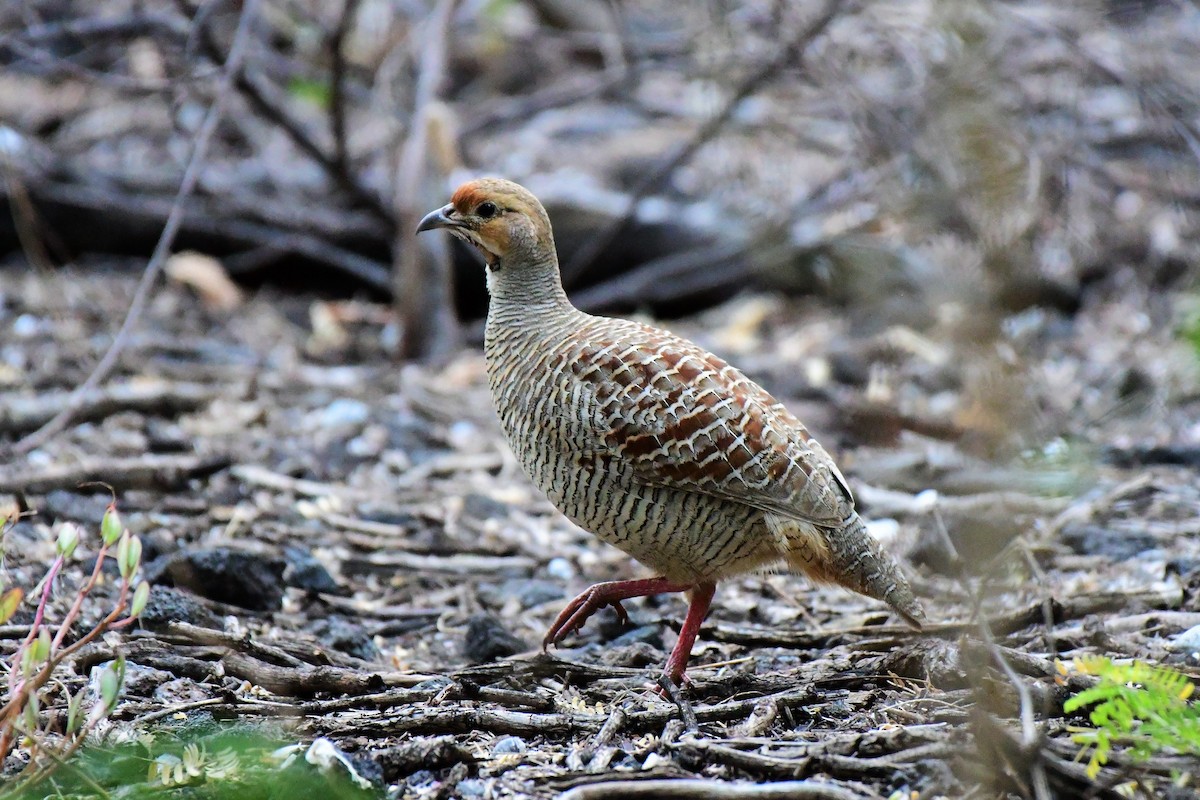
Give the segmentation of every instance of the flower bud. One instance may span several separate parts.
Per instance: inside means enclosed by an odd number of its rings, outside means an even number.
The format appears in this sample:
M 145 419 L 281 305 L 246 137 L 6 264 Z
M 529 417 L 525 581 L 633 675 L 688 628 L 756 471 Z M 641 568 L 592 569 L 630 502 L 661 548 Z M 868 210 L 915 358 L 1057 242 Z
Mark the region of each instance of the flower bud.
M 110 504 L 106 510 L 102 519 L 101 526 L 102 539 L 104 544 L 110 546 L 117 542 L 123 532 L 123 528 L 121 520 L 114 504 Z
M 131 603 L 129 616 L 132 618 L 140 615 L 144 610 L 147 604 L 150 593 L 150 586 L 148 582 L 144 580 L 140 582 L 135 590 Z
M 117 561 L 122 580 L 129 581 L 137 570 L 140 564 L 142 546 L 139 538 L 125 531 L 120 538 L 117 551 Z
M 81 532 L 78 526 L 70 522 L 65 522 L 60 526 L 56 541 L 56 553 L 65 560 L 71 557 L 79 543 Z

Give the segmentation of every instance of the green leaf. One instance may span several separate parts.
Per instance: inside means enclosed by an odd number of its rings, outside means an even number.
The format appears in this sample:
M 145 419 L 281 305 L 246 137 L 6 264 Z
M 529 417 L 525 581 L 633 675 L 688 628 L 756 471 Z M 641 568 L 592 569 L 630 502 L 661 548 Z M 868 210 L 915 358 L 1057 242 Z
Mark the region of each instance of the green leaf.
M 108 664 L 100 675 L 100 697 L 106 713 L 110 712 L 116 705 L 123 683 L 125 668 L 125 661 L 123 656 L 119 655 L 116 659 Z
M 24 591 L 18 587 L 13 587 L 4 592 L 0 597 L 0 624 L 8 622 L 18 609 L 24 596 Z
M 51 642 L 50 634 L 48 628 L 42 627 L 39 631 L 37 638 L 30 644 L 30 656 L 31 662 L 35 665 L 39 665 L 48 660 L 50 654 Z
M 1118 664 L 1100 656 L 1076 659 L 1076 668 L 1080 673 L 1098 676 L 1099 682 L 1064 701 L 1064 711 L 1069 713 L 1090 707 L 1089 718 L 1095 728 L 1076 730 L 1071 739 L 1082 746 L 1080 758 L 1093 748 L 1087 771 L 1093 779 L 1107 761 L 1114 746 L 1125 746 L 1129 757 L 1134 760 L 1146 760 L 1164 750 L 1187 754 L 1200 754 L 1200 709 L 1188 701 L 1195 686 L 1186 674 L 1165 666 L 1136 661 Z
M 88 687 L 84 686 L 79 689 L 74 695 L 68 695 L 66 733 L 73 734 L 78 731 L 82 721 L 81 711 L 84 698 Z
M 40 709 L 40 702 L 36 692 L 29 695 L 23 710 L 23 719 L 26 733 L 31 734 L 37 730 L 38 717 Z
M 331 100 L 331 88 L 327 82 L 302 78 L 292 78 L 288 85 L 288 93 L 293 97 L 313 104 L 323 109 L 328 108 Z

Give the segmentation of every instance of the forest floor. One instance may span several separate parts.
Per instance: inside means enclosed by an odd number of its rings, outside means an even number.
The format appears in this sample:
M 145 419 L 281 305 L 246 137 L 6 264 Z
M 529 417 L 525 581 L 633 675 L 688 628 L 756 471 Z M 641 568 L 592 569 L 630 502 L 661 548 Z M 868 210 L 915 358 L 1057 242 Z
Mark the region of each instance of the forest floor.
M 0 501 L 24 514 L 3 535 L 5 584 L 32 590 L 52 562 L 58 526 L 75 521 L 86 533 L 51 599 L 50 619 L 60 619 L 91 568 L 101 517 L 113 496 L 124 522 L 143 542 L 142 574 L 155 585 L 139 626 L 94 641 L 60 669 L 55 680 L 74 692 L 118 652 L 128 659 L 125 692 L 102 730 L 108 742 L 204 738 L 224 724 L 263 725 L 282 741 L 332 740 L 362 777 L 403 797 L 627 797 L 626 780 L 709 778 L 708 797 L 1033 797 L 1040 781 L 1058 796 L 1193 796 L 1196 761 L 1164 751 L 1143 762 L 1119 745 L 1093 782 L 1069 729 L 1090 724 L 1084 710 L 1065 715 L 1063 701 L 1096 681 L 1073 662 L 1086 654 L 1167 664 L 1200 677 L 1200 396 L 1196 389 L 1197 353 L 1178 332 L 1178 298 L 1157 293 L 1126 271 L 1087 288 L 1077 313 L 1026 310 L 987 347 L 1009 357 L 1005 380 L 1014 417 L 1035 405 L 1059 434 L 1035 446 L 1000 446 L 995 429 L 1014 426 L 963 400 L 965 365 L 949 345 L 900 326 L 873 329 L 827 301 L 751 294 L 670 326 L 737 362 L 797 411 L 841 462 L 873 531 L 904 561 L 931 619 L 922 633 L 905 628 L 877 602 L 781 573 L 723 583 L 693 654 L 690 685 L 673 701 L 654 685 L 684 614 L 679 596 L 631 602 L 627 628 L 605 610 L 561 649 L 541 653 L 540 638 L 564 603 L 592 582 L 643 575 L 629 558 L 568 523 L 530 484 L 503 443 L 487 397 L 481 353 L 469 348 L 441 366 L 397 366 L 382 354 L 390 313 L 383 307 L 261 291 L 230 311 L 209 311 L 187 288 L 172 282 L 156 293 L 115 376 L 86 401 L 79 423 L 29 454 L 0 465 Z M 107 346 L 134 286 L 127 272 L 91 270 L 0 274 L 0 436 L 10 443 L 48 419 Z M 110 608 L 116 580 L 89 594 L 80 632 Z M 30 619 L 24 608 L 3 631 L 0 649 L 11 655 Z M 792 794 L 755 794 L 747 783 L 790 781 Z M 645 796 L 681 796 L 647 782 Z

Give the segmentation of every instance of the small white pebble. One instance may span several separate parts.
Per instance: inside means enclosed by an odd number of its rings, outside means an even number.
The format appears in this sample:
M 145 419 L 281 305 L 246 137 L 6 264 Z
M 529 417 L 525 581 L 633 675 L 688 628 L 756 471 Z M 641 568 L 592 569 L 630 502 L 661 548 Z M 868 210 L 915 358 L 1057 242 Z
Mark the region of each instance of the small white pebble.
M 30 338 L 37 335 L 42 330 L 42 321 L 36 316 L 29 314 L 22 314 L 13 322 L 12 329 L 14 334 L 21 338 Z
M 483 437 L 477 426 L 468 420 L 460 420 L 451 424 L 447 432 L 447 437 L 450 444 L 458 450 L 474 450 Z
M 1191 652 L 1200 651 L 1200 625 L 1191 628 L 1179 634 L 1172 639 L 1171 644 L 1173 650 L 1185 652 Z
M 0 154 L 8 156 L 14 156 L 19 155 L 24 148 L 25 144 L 25 137 L 15 130 L 6 126 L 0 126 Z
M 575 569 L 567 559 L 560 557 L 552 558 L 545 569 L 550 576 L 564 581 L 572 579 L 575 575 Z
M 319 427 L 326 428 L 340 427 L 344 426 L 349 427 L 363 424 L 368 419 L 370 411 L 368 404 L 358 400 L 347 398 L 338 398 L 314 415 L 314 420 Z

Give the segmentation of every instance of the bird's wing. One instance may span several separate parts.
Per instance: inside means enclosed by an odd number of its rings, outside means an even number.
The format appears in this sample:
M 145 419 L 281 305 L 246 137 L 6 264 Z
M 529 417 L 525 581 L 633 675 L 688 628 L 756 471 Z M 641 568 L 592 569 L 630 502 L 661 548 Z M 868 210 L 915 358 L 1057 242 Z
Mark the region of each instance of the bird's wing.
M 823 526 L 840 526 L 853 513 L 853 498 L 834 462 L 803 425 L 767 392 L 723 360 L 680 338 L 653 327 L 596 317 L 580 340 L 587 342 L 572 363 L 573 378 L 589 400 L 585 413 L 594 427 L 597 452 L 585 454 L 627 468 L 643 483 L 711 495 Z

